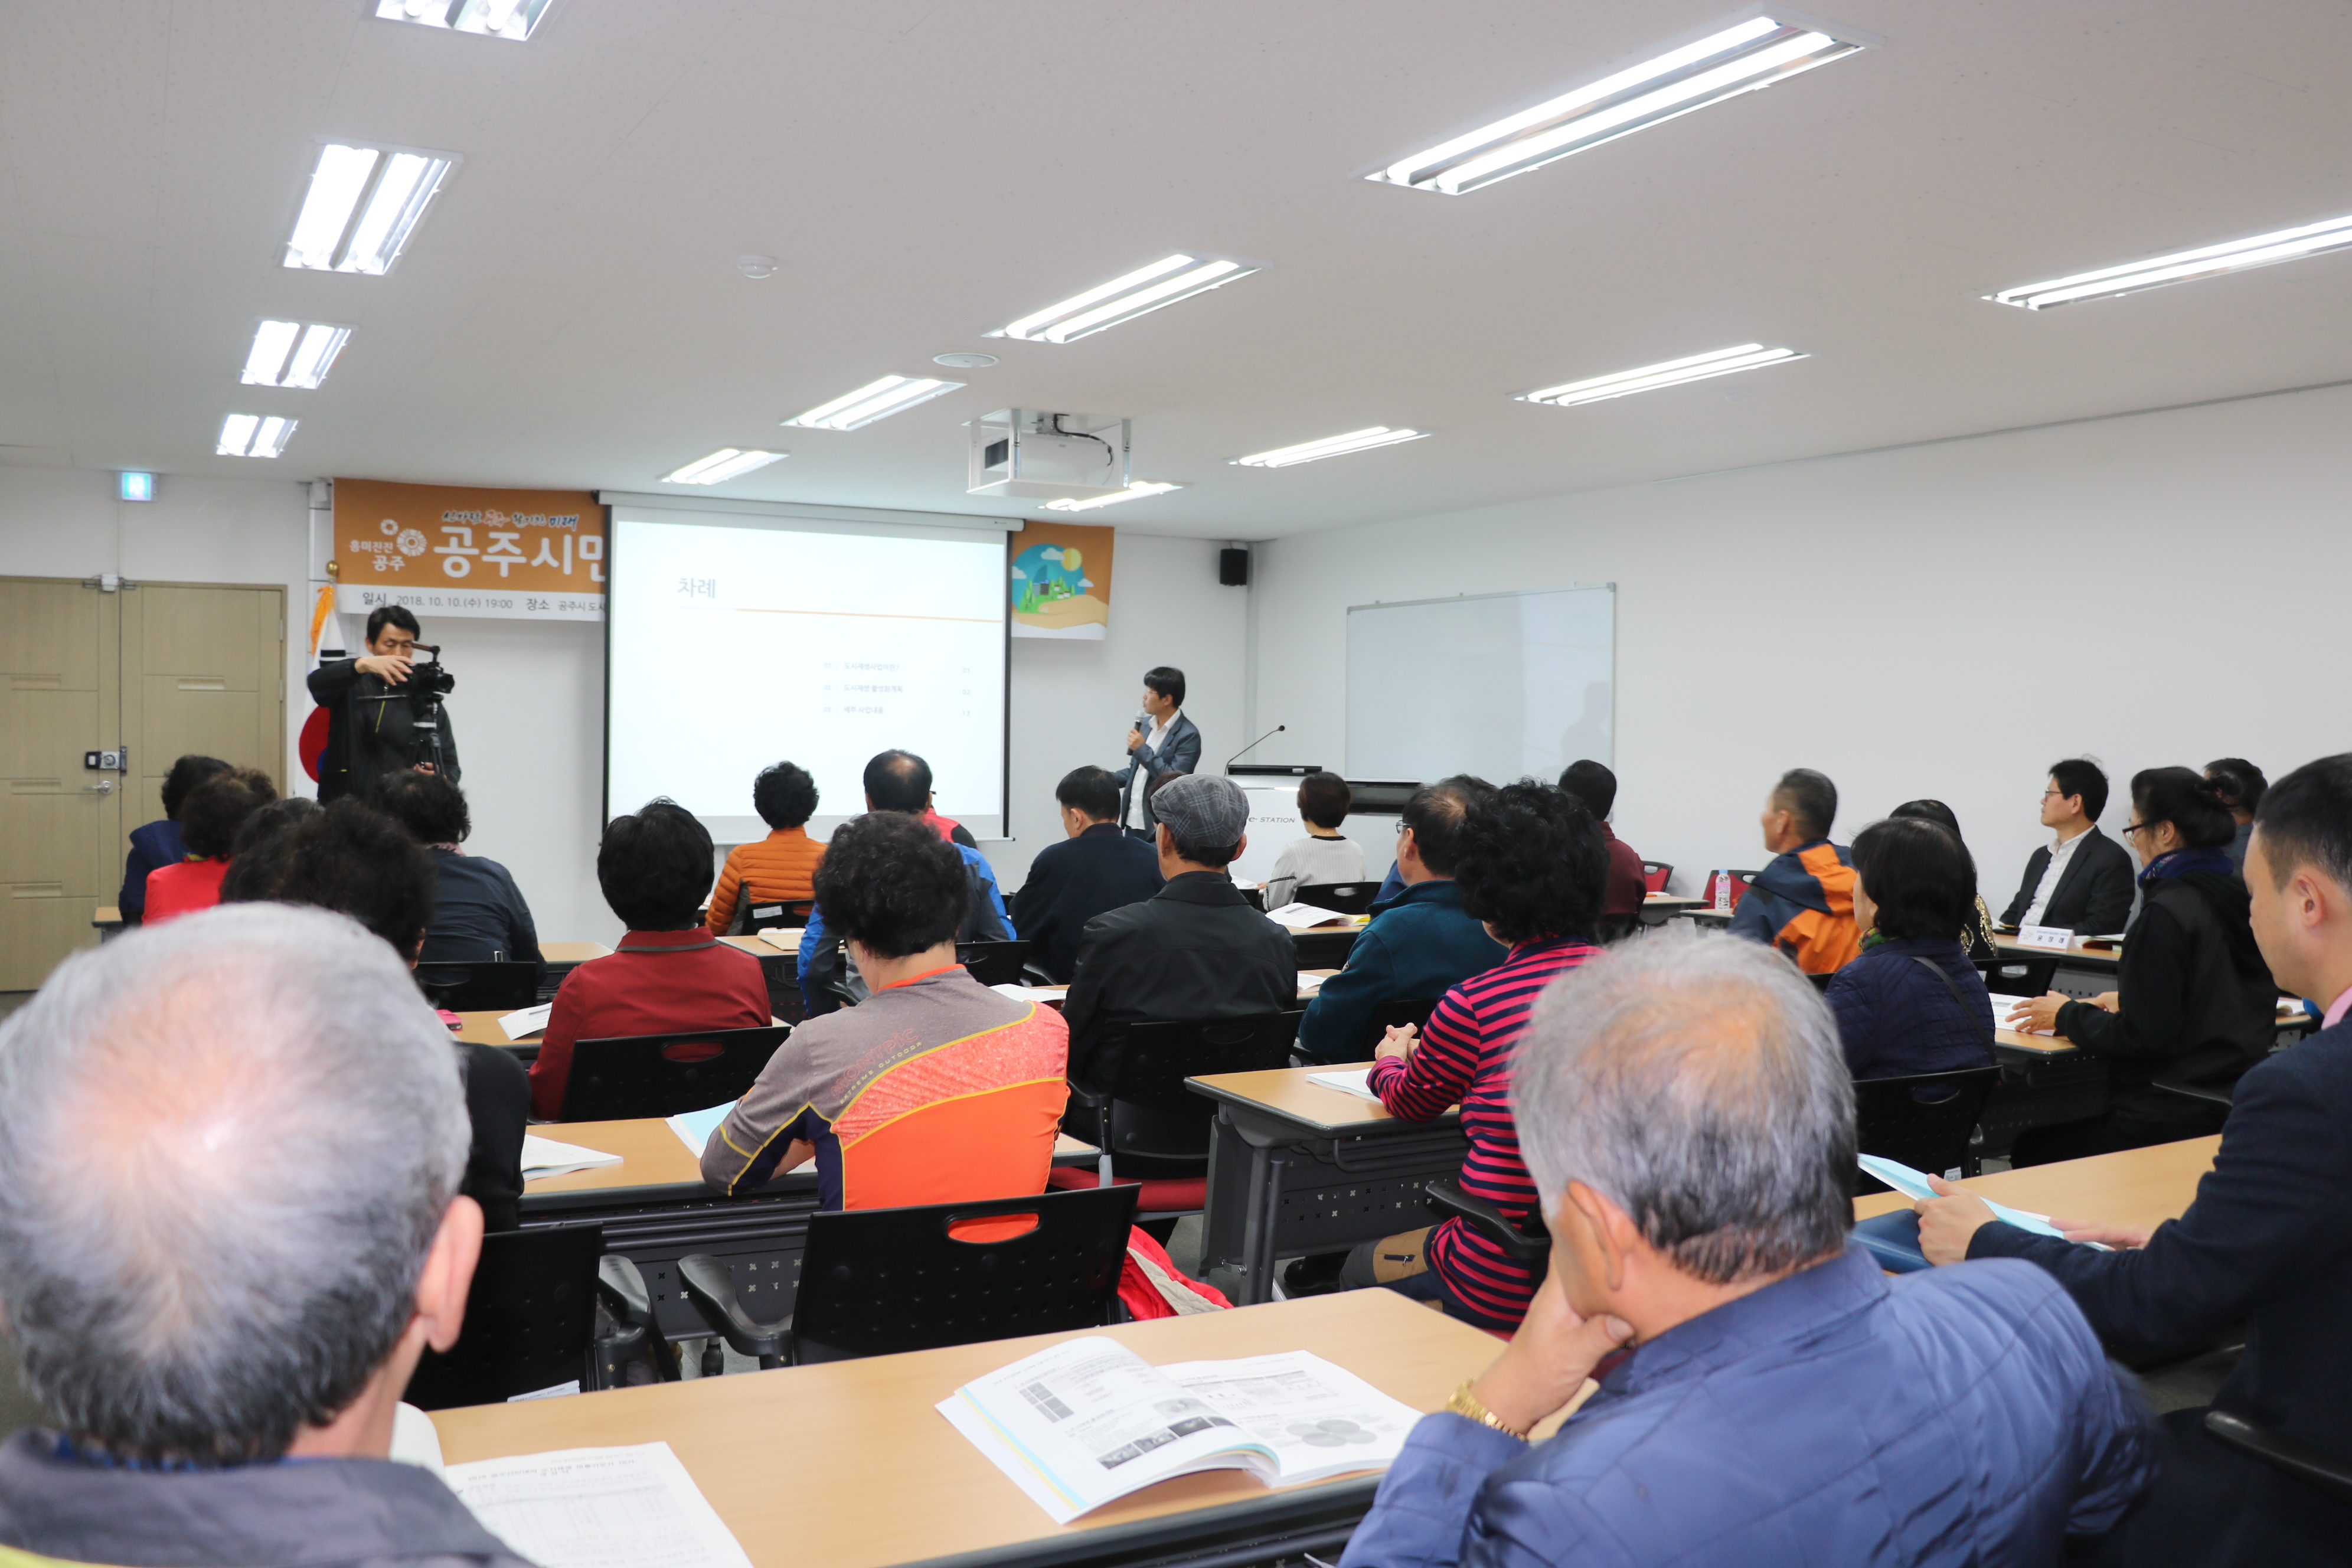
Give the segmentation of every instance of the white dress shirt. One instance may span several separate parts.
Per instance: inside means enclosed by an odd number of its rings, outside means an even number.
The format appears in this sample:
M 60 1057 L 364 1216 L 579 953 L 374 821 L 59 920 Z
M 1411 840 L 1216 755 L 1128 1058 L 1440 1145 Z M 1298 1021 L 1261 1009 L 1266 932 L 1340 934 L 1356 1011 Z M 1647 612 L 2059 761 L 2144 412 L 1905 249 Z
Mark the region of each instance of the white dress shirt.
M 2043 913 L 2076 847 L 2089 837 L 2090 829 L 2053 845 L 2048 864 L 2021 923 L 2024 925 L 2040 925 Z

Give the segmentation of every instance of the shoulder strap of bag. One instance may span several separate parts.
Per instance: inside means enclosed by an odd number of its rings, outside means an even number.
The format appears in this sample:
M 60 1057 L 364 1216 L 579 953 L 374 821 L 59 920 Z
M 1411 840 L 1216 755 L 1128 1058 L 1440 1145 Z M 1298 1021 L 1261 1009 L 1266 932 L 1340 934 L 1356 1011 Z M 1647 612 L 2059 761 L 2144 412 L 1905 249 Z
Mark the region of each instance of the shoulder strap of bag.
M 1910 961 L 1927 969 L 1941 982 L 1960 1008 L 1964 1016 L 1969 1016 L 1972 1010 L 1967 998 L 1948 972 L 1940 965 L 1924 956 L 1913 954 Z M 1992 1045 L 1996 1029 L 1989 1017 L 1986 1026 L 1986 1040 L 1989 1047 Z

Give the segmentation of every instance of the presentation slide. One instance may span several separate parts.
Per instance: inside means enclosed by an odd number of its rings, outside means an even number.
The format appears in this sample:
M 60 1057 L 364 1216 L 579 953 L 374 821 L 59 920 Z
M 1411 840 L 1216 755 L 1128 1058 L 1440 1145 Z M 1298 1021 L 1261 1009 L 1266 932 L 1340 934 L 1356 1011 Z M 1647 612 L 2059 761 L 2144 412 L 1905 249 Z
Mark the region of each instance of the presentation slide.
M 1003 531 L 820 522 L 698 513 L 638 513 L 614 508 L 610 554 L 606 804 L 617 815 L 663 795 L 689 808 L 720 843 L 748 842 L 768 832 L 751 807 L 752 780 L 764 766 L 787 759 L 813 773 L 822 795 L 811 829 L 818 837 L 863 811 L 862 770 L 876 752 L 899 747 L 924 756 L 933 770 L 938 809 L 983 838 L 1003 836 L 1005 752 L 1006 547 Z

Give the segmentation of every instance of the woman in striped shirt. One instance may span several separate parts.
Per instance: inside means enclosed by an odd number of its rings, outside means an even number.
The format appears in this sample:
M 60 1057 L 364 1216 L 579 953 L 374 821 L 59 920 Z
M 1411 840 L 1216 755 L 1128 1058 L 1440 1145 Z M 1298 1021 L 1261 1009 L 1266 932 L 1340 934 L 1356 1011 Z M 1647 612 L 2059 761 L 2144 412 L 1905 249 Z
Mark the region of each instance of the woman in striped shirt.
M 1597 953 L 1591 938 L 1603 898 L 1608 855 L 1598 824 L 1580 801 L 1553 786 L 1522 779 L 1472 805 L 1461 829 L 1456 870 L 1465 910 L 1510 951 L 1502 963 L 1460 983 L 1444 995 L 1424 1029 L 1391 1028 L 1368 1079 L 1391 1114 L 1414 1121 L 1433 1121 L 1456 1104 L 1469 1147 L 1458 1181 L 1464 1192 L 1489 1201 L 1515 1222 L 1538 1206 L 1508 1102 L 1512 1054 L 1538 994 L 1551 979 Z M 1486 1328 L 1516 1329 L 1540 1279 L 1458 1219 L 1433 1227 L 1359 1247 L 1340 1275 L 1347 1286 L 1383 1285 L 1422 1300 L 1440 1301 L 1450 1314 Z

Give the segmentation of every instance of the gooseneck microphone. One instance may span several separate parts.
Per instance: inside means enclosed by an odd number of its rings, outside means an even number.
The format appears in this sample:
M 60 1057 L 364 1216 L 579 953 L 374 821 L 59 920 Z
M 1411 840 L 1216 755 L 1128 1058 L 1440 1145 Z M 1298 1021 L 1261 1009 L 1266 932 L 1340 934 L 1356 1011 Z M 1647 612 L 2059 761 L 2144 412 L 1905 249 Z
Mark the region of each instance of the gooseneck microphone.
M 1254 741 L 1229 758 L 1226 765 L 1228 769 L 1240 757 L 1276 733 L 1286 731 L 1286 725 L 1278 725 L 1272 730 Z

